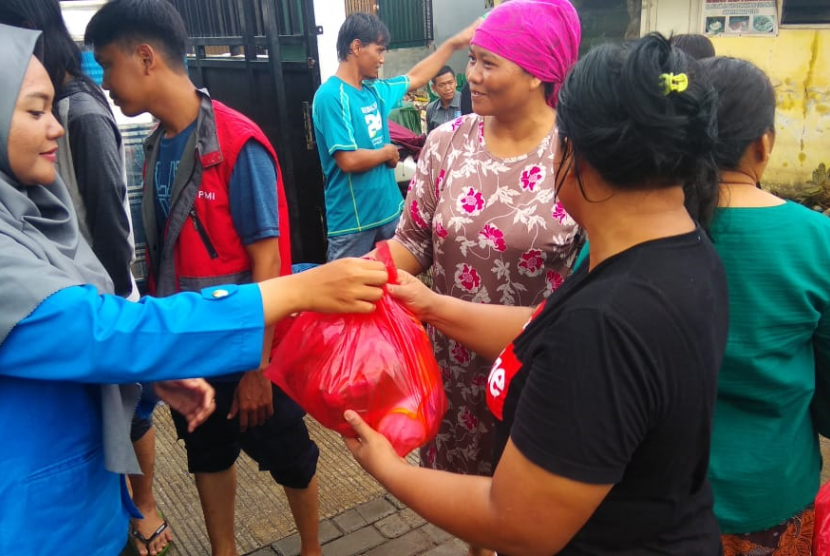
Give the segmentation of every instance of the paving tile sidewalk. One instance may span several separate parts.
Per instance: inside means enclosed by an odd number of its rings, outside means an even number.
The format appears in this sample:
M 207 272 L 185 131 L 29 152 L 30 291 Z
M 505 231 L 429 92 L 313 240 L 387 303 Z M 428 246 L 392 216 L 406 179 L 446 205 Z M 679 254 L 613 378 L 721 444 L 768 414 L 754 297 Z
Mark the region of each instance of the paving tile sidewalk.
M 342 513 L 320 522 L 320 537 L 324 556 L 464 556 L 467 552 L 467 544 L 424 520 L 389 493 L 347 510 Z M 248 556 L 299 556 L 299 536 L 295 533 L 269 545 L 252 552 Z M 821 448 L 825 463 L 822 471 L 821 482 L 830 481 L 830 440 L 821 438 Z
M 467 551 L 466 544 L 424 520 L 391 495 L 387 494 L 347 510 L 342 513 L 320 522 L 320 538 L 324 556 L 463 556 Z M 269 545 L 251 552 L 248 556 L 298 556 L 300 547 L 299 536 L 295 533 Z
M 318 469 L 321 485 L 320 502 L 322 519 L 319 532 L 324 556 L 466 556 L 466 544 L 425 521 L 387 492 L 359 468 L 343 446 L 339 437 L 312 421 L 308 427 L 321 449 L 321 463 Z M 243 457 L 240 461 L 239 476 L 240 487 L 237 502 L 237 545 L 241 554 L 248 556 L 299 556 L 299 539 L 283 493 L 272 481 L 257 470 L 254 464 Z M 200 507 L 191 476 L 186 471 L 183 448 L 176 444 L 168 414 L 158 413 L 157 432 L 161 439 L 157 444 L 157 495 L 172 525 L 176 540 L 168 556 L 196 556 L 209 555 L 210 551 Z M 824 462 L 821 479 L 823 483 L 830 480 L 830 440 L 822 438 L 821 445 Z M 136 556 L 137 552 L 128 547 L 121 556 Z
M 466 545 L 425 521 L 402 504 L 359 467 L 345 447 L 339 435 L 308 419 L 309 432 L 321 450 L 317 473 L 320 485 L 320 538 L 325 556 L 389 555 L 404 556 L 466 556 Z M 238 484 L 235 527 L 238 554 L 261 556 L 298 556 L 299 540 L 284 491 L 266 474 L 259 471 L 257 465 L 243 454 L 238 461 Z M 174 540 L 167 556 L 209 556 L 210 549 L 198 496 L 192 476 L 187 471 L 185 450 L 176 436 L 168 410 L 159 408 L 154 415 L 156 430 L 156 498 L 171 524 Z M 138 556 L 130 541 L 121 556 Z M 417 464 L 417 453 L 407 458 L 413 466 Z

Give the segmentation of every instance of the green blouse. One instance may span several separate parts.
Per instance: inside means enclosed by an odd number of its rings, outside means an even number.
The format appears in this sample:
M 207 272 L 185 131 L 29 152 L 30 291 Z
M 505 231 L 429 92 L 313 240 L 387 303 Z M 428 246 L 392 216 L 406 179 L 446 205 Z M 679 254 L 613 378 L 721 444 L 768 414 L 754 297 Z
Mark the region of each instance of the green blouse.
M 790 518 L 812 502 L 818 489 L 821 460 L 817 432 L 830 435 L 830 219 L 794 203 L 789 202 L 775 207 L 717 209 L 711 230 L 714 244 L 723 261 L 728 277 L 730 318 L 729 339 L 719 379 L 709 474 L 715 494 L 715 512 L 724 533 L 743 533 L 766 529 Z

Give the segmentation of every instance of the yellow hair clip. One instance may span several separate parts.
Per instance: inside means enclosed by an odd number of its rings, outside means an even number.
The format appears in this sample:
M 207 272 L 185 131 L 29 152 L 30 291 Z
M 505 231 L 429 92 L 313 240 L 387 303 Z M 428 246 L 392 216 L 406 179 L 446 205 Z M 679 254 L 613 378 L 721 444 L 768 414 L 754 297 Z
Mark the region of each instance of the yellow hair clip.
M 676 75 L 672 73 L 665 73 L 660 75 L 660 83 L 663 94 L 667 96 L 672 92 L 683 93 L 688 87 L 689 82 L 687 74 L 681 73 Z

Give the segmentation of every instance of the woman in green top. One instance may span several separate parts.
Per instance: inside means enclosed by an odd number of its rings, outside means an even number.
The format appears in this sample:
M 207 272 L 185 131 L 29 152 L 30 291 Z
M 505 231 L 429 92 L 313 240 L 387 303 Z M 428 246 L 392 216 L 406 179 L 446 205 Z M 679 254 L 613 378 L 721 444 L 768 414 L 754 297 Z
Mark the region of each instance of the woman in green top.
M 818 436 L 830 434 L 830 223 L 830 218 L 762 190 L 759 185 L 774 144 L 775 95 L 767 75 L 747 61 L 720 57 L 702 61 L 719 93 L 717 162 L 721 171 L 719 202 L 710 231 L 728 274 L 730 324 L 728 342 L 719 380 L 709 473 L 715 496 L 715 512 L 723 531 L 724 556 L 752 554 L 809 554 L 813 531 L 813 501 L 818 489 L 821 464 Z

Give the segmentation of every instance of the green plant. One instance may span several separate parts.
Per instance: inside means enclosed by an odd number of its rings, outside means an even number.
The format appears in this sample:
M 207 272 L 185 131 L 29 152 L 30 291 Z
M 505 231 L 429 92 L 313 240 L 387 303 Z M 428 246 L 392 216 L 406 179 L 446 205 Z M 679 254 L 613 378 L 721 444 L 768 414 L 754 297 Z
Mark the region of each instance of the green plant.
M 812 209 L 823 213 L 830 216 L 830 171 L 824 163 L 820 163 L 818 167 L 812 172 L 811 179 L 803 184 L 799 185 L 772 185 L 768 187 L 769 191 L 779 196 L 799 203 Z

